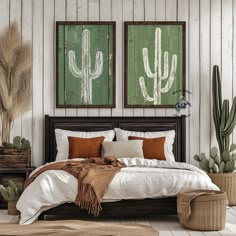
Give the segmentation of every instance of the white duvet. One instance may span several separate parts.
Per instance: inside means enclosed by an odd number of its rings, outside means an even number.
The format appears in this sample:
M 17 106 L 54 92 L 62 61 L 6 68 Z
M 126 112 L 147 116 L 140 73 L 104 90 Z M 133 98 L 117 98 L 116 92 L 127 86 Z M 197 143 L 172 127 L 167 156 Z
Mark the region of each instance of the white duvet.
M 103 201 L 118 201 L 122 199 L 137 199 L 154 198 L 170 196 L 174 196 L 182 190 L 191 189 L 200 189 L 219 190 L 217 186 L 213 184 L 207 174 L 193 165 L 183 163 L 162 161 L 139 158 L 122 158 L 121 160 L 125 163 L 127 167 L 121 169 L 120 173 L 117 173 L 111 182 L 105 195 Z M 49 170 L 38 176 L 24 191 L 17 204 L 17 208 L 21 213 L 21 217 L 20 224 L 29 224 L 35 221 L 40 214 L 44 211 L 51 208 L 66 202 L 72 202 L 75 200 L 77 193 L 77 179 L 63 170 Z

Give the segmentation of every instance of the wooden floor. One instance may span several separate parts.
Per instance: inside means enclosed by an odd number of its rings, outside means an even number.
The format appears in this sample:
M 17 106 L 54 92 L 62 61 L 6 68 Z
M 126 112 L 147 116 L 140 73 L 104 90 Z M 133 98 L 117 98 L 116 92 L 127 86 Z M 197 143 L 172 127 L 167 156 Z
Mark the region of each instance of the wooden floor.
M 137 217 L 130 219 L 104 220 L 98 220 L 101 221 L 123 223 L 134 223 L 147 225 L 151 226 L 159 231 L 161 236 L 209 236 L 216 236 L 223 235 L 232 236 L 236 236 L 236 207 L 230 207 L 232 208 L 227 208 L 227 215 L 226 226 L 223 230 L 219 231 L 204 231 L 204 232 L 188 230 L 182 228 L 178 221 L 178 220 L 177 216 L 163 216 L 145 217 L 139 218 Z M 0 210 L 0 223 L 16 223 L 19 221 L 18 216 L 8 216 L 6 210 Z

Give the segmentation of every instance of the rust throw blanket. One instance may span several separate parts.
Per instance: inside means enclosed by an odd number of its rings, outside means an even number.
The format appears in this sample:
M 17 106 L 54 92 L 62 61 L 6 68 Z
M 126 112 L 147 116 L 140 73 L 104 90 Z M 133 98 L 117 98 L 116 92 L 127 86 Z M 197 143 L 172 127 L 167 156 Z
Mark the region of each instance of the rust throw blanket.
M 106 191 L 111 181 L 117 172 L 119 172 L 122 167 L 126 166 L 114 157 L 106 157 L 102 158 L 89 158 L 85 160 L 81 161 L 77 161 L 69 160 L 65 162 L 60 162 L 49 164 L 43 167 L 36 172 L 27 179 L 25 183 L 24 188 L 30 185 L 38 175 L 48 170 L 64 170 L 78 179 L 78 189 L 77 196 L 75 202 L 80 208 L 88 210 L 88 212 L 96 216 L 98 216 L 101 209 L 101 202 Z

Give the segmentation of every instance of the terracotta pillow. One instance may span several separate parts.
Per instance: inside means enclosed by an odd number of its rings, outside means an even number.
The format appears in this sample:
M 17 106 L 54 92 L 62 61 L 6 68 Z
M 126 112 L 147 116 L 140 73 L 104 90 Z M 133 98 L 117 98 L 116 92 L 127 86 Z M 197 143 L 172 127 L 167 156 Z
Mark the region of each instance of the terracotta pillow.
M 143 148 L 144 158 L 149 159 L 155 159 L 162 160 L 166 160 L 164 149 L 165 139 L 165 137 L 151 138 L 145 138 L 133 136 L 128 136 L 128 139 L 131 140 L 143 140 Z
M 71 137 L 69 135 L 68 139 L 69 143 L 69 159 L 78 158 L 84 158 L 97 157 L 101 157 L 101 152 L 102 142 L 104 141 L 105 137 L 103 136 L 91 138 L 87 138 Z

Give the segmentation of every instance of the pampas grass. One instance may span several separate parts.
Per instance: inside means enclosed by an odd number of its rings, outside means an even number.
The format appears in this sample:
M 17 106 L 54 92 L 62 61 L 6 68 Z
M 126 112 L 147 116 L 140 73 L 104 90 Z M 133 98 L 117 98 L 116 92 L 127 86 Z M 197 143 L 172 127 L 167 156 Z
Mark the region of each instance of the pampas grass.
M 17 28 L 16 23 L 12 23 L 4 32 L 0 34 L 0 114 L 2 121 L 2 132 L 1 134 L 2 142 L 10 142 L 10 133 L 13 120 L 29 109 L 31 98 L 31 87 L 32 75 L 31 70 L 32 66 L 31 61 L 31 47 L 29 43 L 21 43 L 21 35 Z

